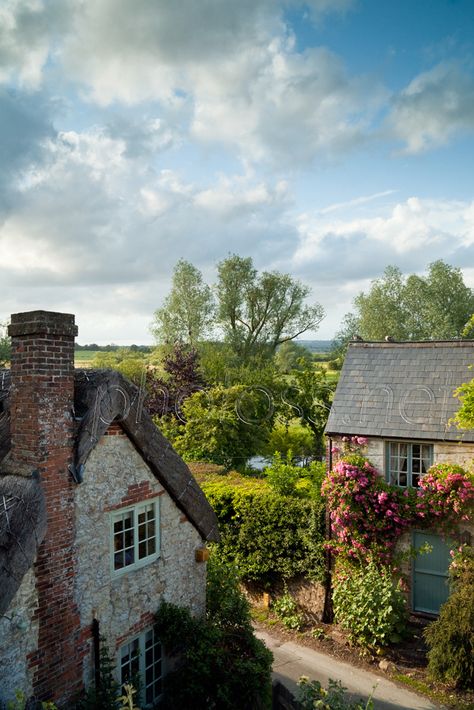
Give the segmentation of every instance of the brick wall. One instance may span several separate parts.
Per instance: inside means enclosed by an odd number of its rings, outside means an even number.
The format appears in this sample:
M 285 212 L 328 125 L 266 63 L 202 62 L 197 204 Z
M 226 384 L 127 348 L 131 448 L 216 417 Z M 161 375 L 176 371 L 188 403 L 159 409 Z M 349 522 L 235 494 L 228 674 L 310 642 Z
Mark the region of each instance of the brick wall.
M 8 333 L 12 336 L 11 388 L 11 416 L 12 460 L 26 472 L 35 470 L 39 472 L 47 506 L 47 534 L 39 550 L 35 568 L 38 603 L 35 619 L 39 625 L 38 650 L 29 654 L 28 661 L 33 673 L 33 689 L 40 700 L 53 699 L 61 707 L 69 707 L 82 688 L 82 658 L 88 647 L 88 636 L 80 633 L 79 616 L 73 593 L 75 569 L 73 549 L 75 535 L 74 524 L 74 500 L 75 486 L 67 469 L 72 460 L 73 440 L 74 362 L 74 337 L 77 332 L 73 315 L 38 311 L 13 315 Z

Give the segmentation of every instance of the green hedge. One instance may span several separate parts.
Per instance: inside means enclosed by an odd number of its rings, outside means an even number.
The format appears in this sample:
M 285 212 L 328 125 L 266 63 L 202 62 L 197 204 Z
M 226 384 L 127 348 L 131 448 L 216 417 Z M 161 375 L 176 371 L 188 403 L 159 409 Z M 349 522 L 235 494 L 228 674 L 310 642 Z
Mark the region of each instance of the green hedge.
M 201 483 L 203 489 L 218 517 L 222 541 L 219 546 L 220 558 L 235 563 L 243 580 L 255 582 L 266 588 L 272 587 L 275 582 L 301 575 L 314 579 L 324 579 L 324 507 L 320 499 L 312 500 L 303 498 L 278 495 L 270 489 L 266 482 L 249 479 L 243 479 L 241 484 L 223 479 Z

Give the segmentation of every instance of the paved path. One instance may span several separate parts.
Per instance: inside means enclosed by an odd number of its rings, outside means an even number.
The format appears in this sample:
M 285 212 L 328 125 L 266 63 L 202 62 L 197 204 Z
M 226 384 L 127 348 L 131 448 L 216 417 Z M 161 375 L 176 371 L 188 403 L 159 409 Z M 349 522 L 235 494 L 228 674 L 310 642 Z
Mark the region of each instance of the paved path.
M 406 689 L 399 687 L 394 683 L 386 678 L 341 661 L 333 657 L 292 642 L 283 642 L 266 631 L 258 630 L 256 634 L 274 654 L 273 676 L 280 681 L 293 692 L 297 689 L 296 682 L 301 675 L 320 681 L 325 688 L 329 678 L 340 681 L 354 700 L 365 699 L 372 693 L 375 709 L 380 710 L 439 710 L 440 706 Z

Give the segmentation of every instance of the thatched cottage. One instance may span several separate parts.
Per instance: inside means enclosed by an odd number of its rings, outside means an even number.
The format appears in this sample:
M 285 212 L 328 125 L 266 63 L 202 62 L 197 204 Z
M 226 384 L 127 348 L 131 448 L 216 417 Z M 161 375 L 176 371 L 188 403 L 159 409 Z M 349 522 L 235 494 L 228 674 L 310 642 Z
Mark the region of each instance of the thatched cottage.
M 470 367 L 474 362 L 474 341 L 376 342 L 355 341 L 349 345 L 325 432 L 330 441 L 329 450 L 342 447 L 342 437 L 360 436 L 368 439 L 367 456 L 390 484 L 403 487 L 417 486 L 419 480 L 434 462 L 451 463 L 471 467 L 474 459 L 474 430 L 460 431 L 449 422 L 459 407 L 459 401 L 452 394 L 461 383 L 471 380 L 474 374 Z M 450 561 L 450 542 L 433 530 L 413 532 L 411 542 L 417 549 L 427 541 L 432 549 L 431 553 L 417 556 L 409 570 L 411 607 L 414 612 L 436 614 L 448 595 L 447 572 Z M 472 538 L 473 528 L 465 523 L 460 525 L 459 537 L 468 543 Z
M 216 516 L 188 469 L 143 408 L 143 393 L 115 371 L 74 371 L 74 338 L 77 332 L 73 315 L 37 311 L 12 315 L 10 329 L 13 350 L 11 369 L 0 371 L 0 700 L 10 700 L 18 689 L 41 700 L 52 699 L 62 708 L 67 708 L 97 674 L 99 634 L 117 665 L 117 680 L 124 681 L 137 671 L 141 677 L 145 706 L 160 696 L 164 665 L 161 646 L 153 627 L 154 614 L 163 599 L 189 608 L 196 615 L 205 609 L 205 541 L 218 539 Z

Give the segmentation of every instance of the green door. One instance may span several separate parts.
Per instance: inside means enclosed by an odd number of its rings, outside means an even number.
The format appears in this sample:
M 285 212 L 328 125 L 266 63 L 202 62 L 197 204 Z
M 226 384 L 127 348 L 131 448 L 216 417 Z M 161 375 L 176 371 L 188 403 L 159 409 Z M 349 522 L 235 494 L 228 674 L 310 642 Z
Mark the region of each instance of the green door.
M 439 535 L 416 531 L 413 535 L 413 542 L 415 549 L 419 549 L 423 544 L 428 543 L 432 549 L 430 553 L 423 553 L 415 557 L 413 568 L 413 610 L 438 615 L 440 607 L 447 599 L 449 594 L 448 577 L 448 568 L 451 560 L 450 555 L 450 545 Z

